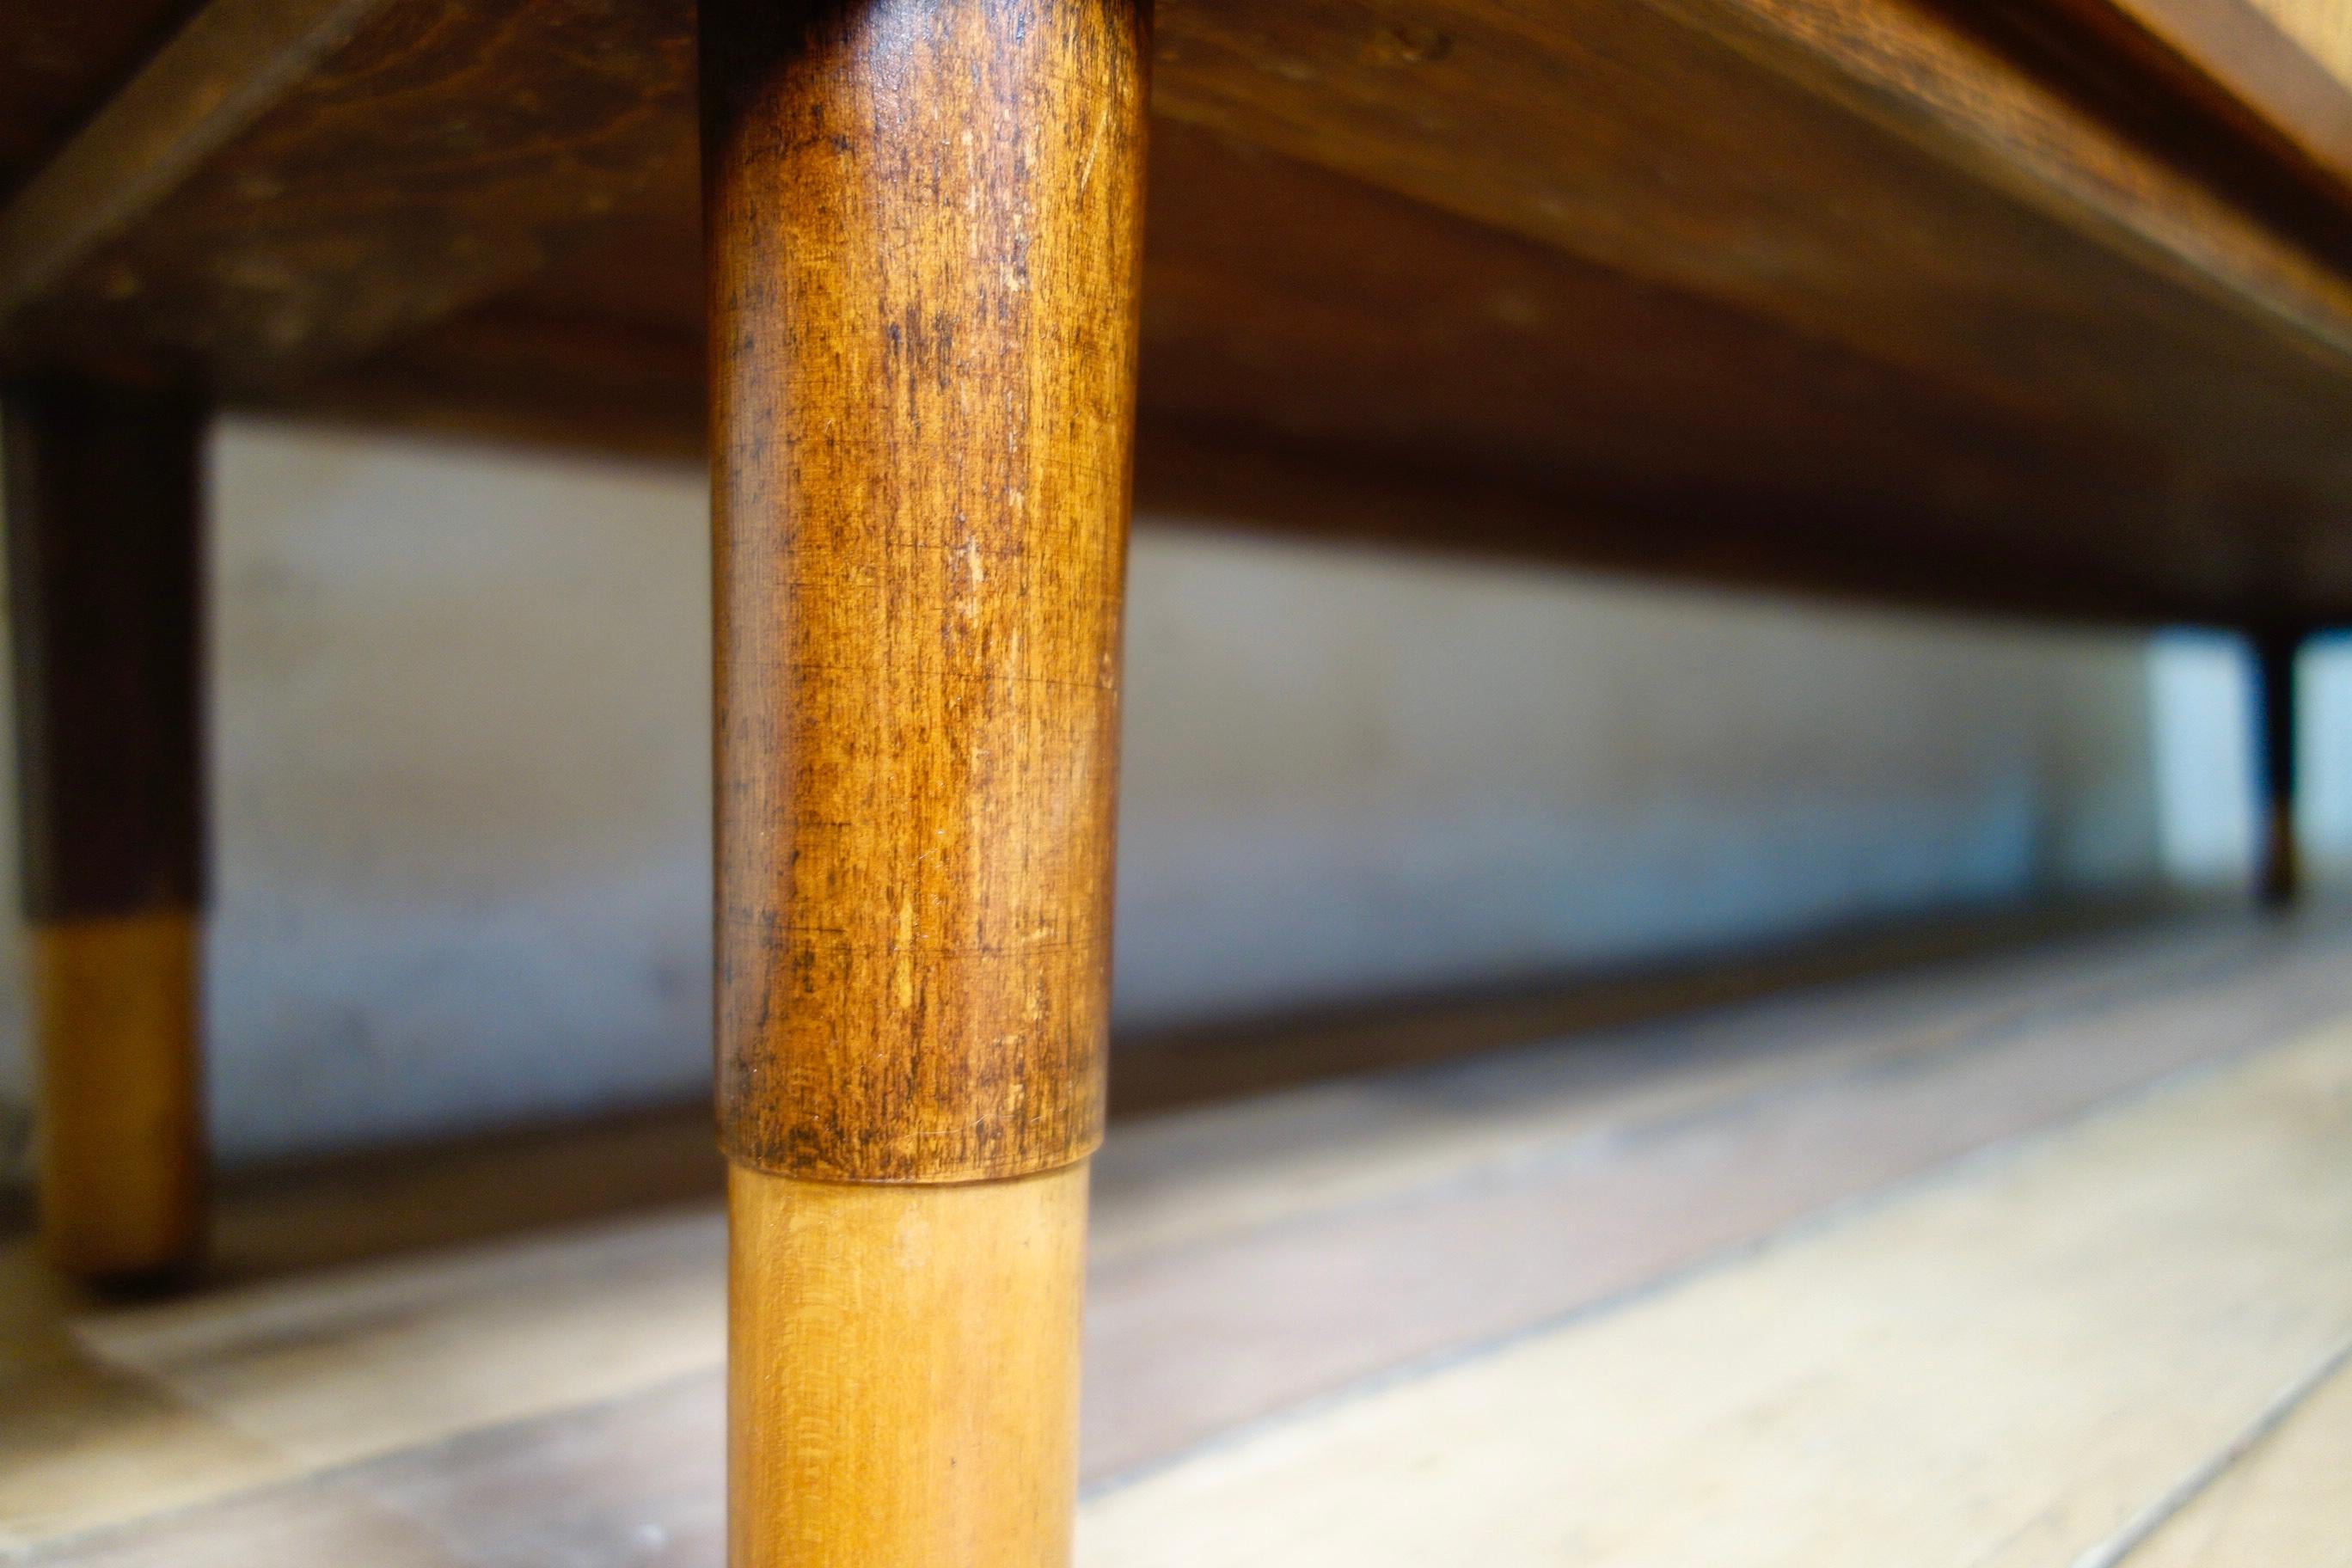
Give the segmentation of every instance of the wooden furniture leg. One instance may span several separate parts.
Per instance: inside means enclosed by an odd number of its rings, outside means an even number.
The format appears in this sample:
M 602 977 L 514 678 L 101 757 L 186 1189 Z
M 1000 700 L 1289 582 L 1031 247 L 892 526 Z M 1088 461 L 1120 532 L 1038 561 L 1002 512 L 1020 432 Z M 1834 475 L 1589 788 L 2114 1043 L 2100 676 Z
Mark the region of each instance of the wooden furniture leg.
M 2253 635 L 2258 691 L 2258 776 L 2263 816 L 2263 836 L 2257 889 L 2260 903 L 2282 910 L 2295 903 L 2300 894 L 2301 869 L 2296 825 L 2298 720 L 2298 663 L 2305 637 L 2298 629 L 2266 629 Z
M 173 393 L 51 381 L 10 387 L 5 399 L 5 502 L 22 837 L 22 894 L 28 921 L 40 1081 L 37 1134 L 40 1226 L 46 1249 L 58 1266 L 87 1278 L 123 1281 L 173 1275 L 194 1263 L 202 1247 L 204 1165 L 197 1000 L 204 837 L 199 614 L 202 407 Z
M 1145 100 L 1146 19 L 1133 0 L 715 0 L 701 11 L 713 387 L 717 730 L 718 1106 L 730 1172 L 730 1561 L 738 1568 L 1045 1568 L 1068 1556 L 1087 1169 L 1102 1119 L 1122 586 L 1129 504 Z

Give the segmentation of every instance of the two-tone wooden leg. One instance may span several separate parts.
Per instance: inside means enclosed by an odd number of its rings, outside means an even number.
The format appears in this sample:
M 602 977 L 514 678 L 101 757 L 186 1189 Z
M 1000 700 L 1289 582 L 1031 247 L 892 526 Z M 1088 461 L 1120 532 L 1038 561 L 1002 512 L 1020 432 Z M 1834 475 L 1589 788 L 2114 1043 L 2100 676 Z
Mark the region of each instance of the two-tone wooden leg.
M 713 0 L 702 9 L 714 430 L 719 1119 L 730 1173 L 730 1561 L 738 1568 L 1048 1568 L 1067 1559 L 1073 1500 L 1087 1160 L 1099 1139 L 1108 979 L 1121 596 L 1129 490 L 1147 40 L 1135 0 Z
M 59 1267 L 87 1278 L 124 1281 L 172 1275 L 194 1263 L 202 1247 L 205 1170 L 197 1002 L 204 840 L 199 612 L 203 408 L 170 393 L 50 380 L 9 387 L 5 401 L 5 501 L 25 910 L 28 918 L 40 1083 L 37 1129 L 40 1225 L 46 1249 Z
M 2256 892 L 2263 907 L 2282 910 L 2294 904 L 2300 893 L 2301 870 L 2296 823 L 2299 684 L 2299 657 L 2306 638 L 2299 629 L 2270 628 L 2253 634 L 2257 687 L 2257 771 L 2263 828 Z

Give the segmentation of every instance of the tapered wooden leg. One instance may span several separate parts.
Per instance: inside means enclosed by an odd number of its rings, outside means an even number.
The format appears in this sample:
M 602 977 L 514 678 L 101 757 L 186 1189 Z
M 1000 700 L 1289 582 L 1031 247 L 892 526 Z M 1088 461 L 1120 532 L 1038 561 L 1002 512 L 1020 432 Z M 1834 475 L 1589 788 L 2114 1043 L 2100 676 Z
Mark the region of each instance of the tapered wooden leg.
M 2301 631 L 2272 629 L 2254 635 L 2258 691 L 2258 775 L 2263 819 L 2257 891 L 2261 904 L 2274 910 L 2290 908 L 2300 897 L 2301 868 L 2296 827 L 2299 656 L 2305 639 Z
M 5 486 L 23 867 L 40 1069 L 38 1183 L 44 1246 L 59 1267 L 93 1279 L 129 1280 L 178 1273 L 197 1258 L 205 1218 L 197 985 L 204 857 L 199 626 L 202 409 L 170 393 L 50 381 L 11 387 L 5 399 Z
M 1052 1568 L 1068 1554 L 1087 1158 L 1100 1138 L 1121 610 L 1131 439 L 1144 108 L 1145 18 L 1132 0 L 715 0 L 702 8 L 714 422 L 719 1121 L 730 1163 L 730 1542 L 734 1568 Z

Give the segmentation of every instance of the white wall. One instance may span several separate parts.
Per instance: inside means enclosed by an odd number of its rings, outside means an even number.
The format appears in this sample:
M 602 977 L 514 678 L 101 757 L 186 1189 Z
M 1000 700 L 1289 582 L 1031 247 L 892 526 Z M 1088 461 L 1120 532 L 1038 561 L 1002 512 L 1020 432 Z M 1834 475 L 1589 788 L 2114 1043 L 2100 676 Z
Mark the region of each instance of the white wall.
M 2298 826 L 2307 864 L 2315 882 L 2341 882 L 2352 870 L 2352 634 L 2337 633 L 2314 639 L 2302 663 L 2302 699 L 2298 715 L 2301 736 Z
M 1601 584 L 1539 572 L 1335 553 L 1146 525 L 1132 557 L 1118 1013 L 1133 1023 L 1501 973 L 1804 929 L 1861 916 L 2145 881 L 2164 867 L 2144 646 L 2132 638 L 2042 633 Z M 524 461 L 463 448 L 374 444 L 240 423 L 215 444 L 215 670 L 217 904 L 209 963 L 215 1121 L 224 1153 L 244 1159 L 697 1092 L 707 1067 L 707 566 L 699 481 L 663 470 Z M 21 986 L 0 986 L 0 1112 L 26 1101 Z
M 2159 813 L 2168 872 L 2176 884 L 2200 889 L 2242 888 L 2258 845 L 2252 659 L 2242 639 L 2213 632 L 2169 632 L 2151 640 L 2149 665 Z M 2299 661 L 2298 836 L 2307 876 L 2316 885 L 2340 881 L 2352 873 L 2352 636 L 2331 634 L 2313 638 Z
M 1175 533 L 1140 535 L 1131 569 L 1128 741 L 1121 858 L 1119 1005 L 1129 1019 L 1513 972 L 1793 931 L 1866 915 L 2147 879 L 2158 870 L 2143 654 L 2137 639 L 2020 632 L 1716 595 L 1611 585 L 1540 573 L 1218 541 Z
M 2166 633 L 2151 640 L 2149 658 L 2152 712 L 2157 720 L 2155 764 L 2166 865 L 2176 881 L 2194 887 L 2218 887 L 2244 879 L 2256 850 L 2252 661 L 2243 639 L 2216 632 L 2186 631 Z
M 218 837 L 211 968 L 216 1121 L 226 1151 L 278 1152 L 416 1132 L 440 1115 L 488 1122 L 680 1093 L 702 1068 L 708 1011 L 708 578 L 700 491 L 691 480 L 640 468 L 555 468 L 417 446 L 359 449 L 317 436 L 242 427 L 215 446 L 215 808 Z

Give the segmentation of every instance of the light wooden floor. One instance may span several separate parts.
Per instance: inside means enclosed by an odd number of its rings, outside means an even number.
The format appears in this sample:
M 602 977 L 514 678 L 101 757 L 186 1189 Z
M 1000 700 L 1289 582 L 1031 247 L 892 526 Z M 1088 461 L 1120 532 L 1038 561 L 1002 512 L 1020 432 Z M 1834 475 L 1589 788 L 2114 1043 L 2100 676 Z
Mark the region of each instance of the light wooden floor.
M 1089 1325 L 1080 1561 L 1088 1568 L 1629 1563 L 2212 1568 L 2352 1563 L 2352 927 L 2333 919 L 2286 930 L 2235 922 L 2105 938 L 1119 1126 L 1098 1168 Z M 702 1196 L 582 1221 L 577 1200 L 697 1194 L 706 1155 L 640 1128 L 317 1192 L 248 1194 L 227 1215 L 226 1281 L 188 1300 L 113 1309 L 74 1298 L 15 1248 L 0 1257 L 0 1561 L 89 1565 L 577 1568 L 719 1563 L 720 1218 Z

